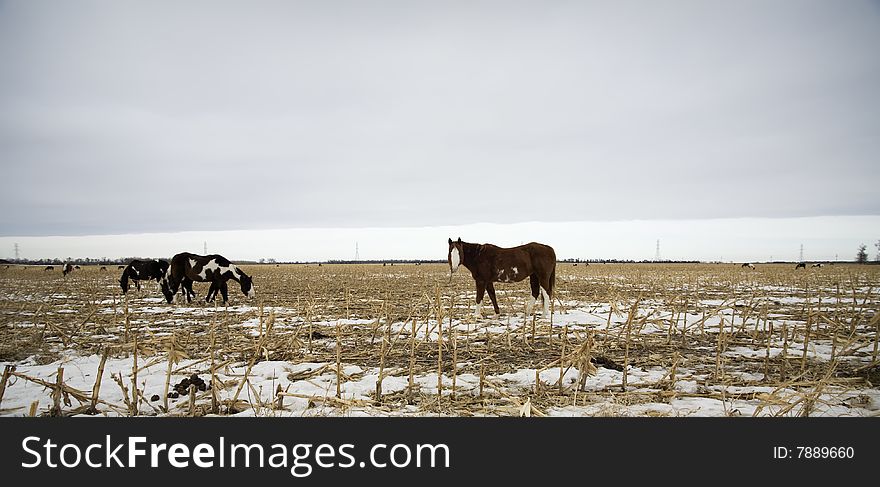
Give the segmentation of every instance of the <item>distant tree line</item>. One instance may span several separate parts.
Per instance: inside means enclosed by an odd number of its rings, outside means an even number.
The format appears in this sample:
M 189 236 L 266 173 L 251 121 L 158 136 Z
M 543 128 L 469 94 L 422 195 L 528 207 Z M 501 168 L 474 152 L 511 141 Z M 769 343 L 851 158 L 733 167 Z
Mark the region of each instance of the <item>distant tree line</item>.
M 444 264 L 448 262 L 444 259 L 381 259 L 361 260 L 341 259 L 297 261 L 279 261 L 273 258 L 262 258 L 257 260 L 234 260 L 240 264 L 374 264 Z M 97 258 L 88 257 L 82 258 L 72 258 L 10 259 L 0 259 L 0 263 L 5 264 L 38 265 L 58 265 L 68 262 L 75 265 L 123 265 L 135 259 L 142 260 L 156 258 L 167 260 L 171 257 L 148 257 L 132 256 L 134 257 L 109 258 L 105 257 Z M 624 263 L 633 264 L 687 264 L 706 263 L 706 261 L 694 260 L 662 260 L 606 259 L 567 258 L 557 261 L 563 263 L 606 264 Z M 880 239 L 874 245 L 877 250 L 874 260 L 870 262 L 866 244 L 860 245 L 855 258 L 855 263 L 866 264 L 880 264 Z M 792 262 L 776 260 L 768 263 L 781 264 L 787 264 Z
M 557 262 L 568 263 L 587 263 L 591 264 L 622 263 L 637 263 L 641 264 L 656 263 L 660 264 L 683 263 L 702 263 L 698 260 L 643 260 L 621 259 L 592 259 L 566 258 Z
M 6 259 L 10 263 L 25 265 L 59 265 L 66 262 L 75 265 L 119 265 L 126 264 L 132 260 L 137 259 L 143 260 L 153 258 L 137 257 L 128 257 L 111 259 L 106 257 L 98 258 L 93 258 L 89 257 L 83 258 L 75 258 L 67 257 L 66 259 L 54 258 L 26 259 Z

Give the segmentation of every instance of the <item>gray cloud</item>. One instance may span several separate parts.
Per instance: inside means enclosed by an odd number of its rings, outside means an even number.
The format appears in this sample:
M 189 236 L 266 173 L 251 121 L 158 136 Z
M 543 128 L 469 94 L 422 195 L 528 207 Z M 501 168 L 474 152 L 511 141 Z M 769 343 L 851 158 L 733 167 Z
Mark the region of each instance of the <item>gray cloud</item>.
M 0 195 L 0 235 L 83 234 L 326 226 L 419 226 L 491 222 L 811 216 L 880 214 L 876 188 L 880 142 L 880 59 L 873 52 L 880 43 L 880 10 L 871 2 L 631 2 L 442 2 L 286 2 L 220 6 L 216 3 L 141 2 L 6 2 L 0 4 L 0 150 L 6 188 Z

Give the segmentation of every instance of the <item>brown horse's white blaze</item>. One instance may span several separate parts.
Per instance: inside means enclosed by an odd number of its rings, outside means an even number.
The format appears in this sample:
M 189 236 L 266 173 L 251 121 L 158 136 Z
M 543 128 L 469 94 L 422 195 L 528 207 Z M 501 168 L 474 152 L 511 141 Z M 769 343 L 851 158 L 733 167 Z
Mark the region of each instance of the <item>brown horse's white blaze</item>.
M 475 281 L 477 293 L 475 315 L 480 317 L 483 294 L 488 293 L 496 314 L 500 313 L 497 303 L 493 282 L 519 282 L 528 277 L 530 281 L 531 294 L 527 307 L 527 314 L 531 314 L 538 297 L 542 297 L 544 317 L 549 317 L 555 272 L 556 255 L 552 247 L 534 242 L 511 248 L 503 248 L 488 244 L 476 244 L 463 242 L 460 238 L 456 241 L 448 240 L 449 246 L 448 260 L 450 265 L 450 277 L 461 264 L 470 270 Z
M 455 273 L 460 265 L 461 261 L 459 252 L 457 248 L 453 247 L 450 251 L 449 256 L 450 274 Z

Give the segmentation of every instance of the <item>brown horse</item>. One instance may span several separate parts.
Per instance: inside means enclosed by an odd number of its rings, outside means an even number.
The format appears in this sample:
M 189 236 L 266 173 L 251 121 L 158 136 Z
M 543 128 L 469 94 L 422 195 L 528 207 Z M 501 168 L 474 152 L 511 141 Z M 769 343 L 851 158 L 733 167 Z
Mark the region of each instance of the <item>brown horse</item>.
M 496 298 L 493 282 L 519 282 L 529 277 L 531 290 L 531 299 L 527 307 L 527 315 L 531 315 L 533 307 L 540 294 L 543 302 L 543 313 L 546 318 L 550 316 L 550 302 L 552 298 L 555 279 L 556 256 L 553 247 L 534 242 L 511 248 L 503 248 L 490 244 L 479 244 L 463 242 L 460 238 L 456 241 L 448 240 L 449 247 L 448 260 L 450 267 L 450 275 L 456 271 L 460 265 L 464 265 L 471 273 L 476 283 L 476 317 L 481 316 L 481 304 L 484 292 L 488 292 L 496 315 L 500 313 Z

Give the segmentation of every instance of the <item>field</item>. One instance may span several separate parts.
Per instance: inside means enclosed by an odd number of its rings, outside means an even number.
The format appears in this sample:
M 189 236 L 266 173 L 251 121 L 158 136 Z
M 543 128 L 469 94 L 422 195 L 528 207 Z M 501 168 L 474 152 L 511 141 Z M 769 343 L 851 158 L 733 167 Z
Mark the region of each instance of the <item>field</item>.
M 18 266 L 0 270 L 0 415 L 137 415 L 376 416 L 877 416 L 880 412 L 880 366 L 878 362 L 880 266 L 837 265 L 796 270 L 793 265 L 760 265 L 750 270 L 733 264 L 558 264 L 552 320 L 524 316 L 528 283 L 497 284 L 501 316 L 492 316 L 487 296 L 481 319 L 474 319 L 474 282 L 463 268 L 450 279 L 447 265 L 320 265 L 242 266 L 253 277 L 258 297 L 248 300 L 231 281 L 229 307 L 201 302 L 166 304 L 154 281 L 122 297 L 117 280 L 121 271 L 85 267 L 69 275 Z M 196 290 L 204 298 L 208 285 L 196 283 Z

